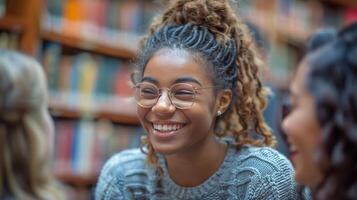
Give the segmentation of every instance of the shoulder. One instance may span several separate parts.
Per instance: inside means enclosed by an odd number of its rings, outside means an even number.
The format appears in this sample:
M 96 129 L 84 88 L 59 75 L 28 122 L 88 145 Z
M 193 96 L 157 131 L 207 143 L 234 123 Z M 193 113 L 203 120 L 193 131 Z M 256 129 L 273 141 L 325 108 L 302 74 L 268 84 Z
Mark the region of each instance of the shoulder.
M 136 181 L 143 182 L 147 179 L 148 175 L 148 167 L 146 163 L 146 155 L 139 150 L 141 149 L 132 149 L 128 150 L 125 150 L 112 156 L 105 164 L 102 169 L 99 178 L 96 188 L 96 199 L 109 199 L 115 196 L 118 198 L 126 199 L 126 188 Z
M 247 146 L 238 151 L 239 155 L 237 159 L 238 163 L 236 168 L 237 172 L 241 177 L 245 177 L 250 180 L 250 182 L 247 193 L 248 197 L 247 199 L 286 199 L 297 199 L 296 183 L 294 179 L 294 171 L 290 161 L 276 150 L 269 147 L 255 147 Z
M 240 155 L 238 160 L 239 160 L 241 166 L 244 167 L 253 167 L 257 169 L 262 175 L 265 174 L 269 174 L 273 172 L 289 170 L 292 171 L 293 169 L 291 164 L 289 160 L 283 155 L 276 150 L 269 147 L 258 147 L 244 146 L 239 152 Z

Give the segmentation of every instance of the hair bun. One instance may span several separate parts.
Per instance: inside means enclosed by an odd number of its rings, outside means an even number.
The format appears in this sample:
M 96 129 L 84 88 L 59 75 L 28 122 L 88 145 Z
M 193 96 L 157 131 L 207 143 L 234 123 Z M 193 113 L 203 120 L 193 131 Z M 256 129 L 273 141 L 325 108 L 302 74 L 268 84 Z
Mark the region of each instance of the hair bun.
M 163 17 L 163 21 L 165 24 L 172 23 L 179 24 L 184 24 L 191 23 L 196 25 L 203 26 L 207 27 L 211 32 L 215 34 L 218 40 L 222 40 L 226 42 L 228 36 L 232 35 L 233 25 L 237 22 L 233 15 L 233 13 L 227 0 L 175 0 L 171 5 Z
M 224 4 L 222 3 L 215 3 L 215 5 L 210 4 L 210 2 L 199 0 L 195 0 L 197 1 L 190 1 L 183 5 L 182 14 L 185 22 L 191 22 L 195 23 L 199 25 L 206 24 L 210 25 L 210 22 L 216 22 L 221 20 L 221 18 L 219 14 L 221 13 L 216 13 L 217 10 L 220 10 L 222 12 L 221 14 L 224 14 L 224 9 L 225 11 Z M 220 8 L 220 9 L 215 8 L 215 6 L 221 7 Z

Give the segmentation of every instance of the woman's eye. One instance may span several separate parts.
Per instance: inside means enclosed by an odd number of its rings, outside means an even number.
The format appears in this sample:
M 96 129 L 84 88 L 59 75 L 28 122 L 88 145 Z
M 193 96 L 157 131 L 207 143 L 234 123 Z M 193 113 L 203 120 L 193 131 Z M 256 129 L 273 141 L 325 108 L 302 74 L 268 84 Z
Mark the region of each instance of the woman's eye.
M 189 90 L 179 90 L 181 91 L 177 91 L 174 93 L 174 97 L 177 99 L 188 101 L 192 101 L 192 100 L 194 97 L 194 92 Z
M 193 91 L 187 90 L 178 90 L 180 91 L 175 91 L 174 94 L 177 95 L 192 95 L 195 93 Z
M 155 94 L 156 93 L 154 89 L 147 88 L 143 88 L 141 91 L 141 93 L 148 94 Z
M 155 89 L 149 88 L 144 88 L 142 89 L 141 89 L 140 93 L 141 97 L 146 98 L 152 98 L 150 99 L 155 98 L 157 97 L 157 91 Z

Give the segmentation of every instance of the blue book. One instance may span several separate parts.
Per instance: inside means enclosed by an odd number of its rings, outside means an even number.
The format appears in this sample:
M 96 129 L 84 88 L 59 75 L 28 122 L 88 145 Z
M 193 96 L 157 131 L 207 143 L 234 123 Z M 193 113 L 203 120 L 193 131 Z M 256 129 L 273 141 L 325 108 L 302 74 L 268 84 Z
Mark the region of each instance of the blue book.
M 50 91 L 55 91 L 59 89 L 59 74 L 60 68 L 59 70 L 60 65 L 60 61 L 62 53 L 62 49 L 60 44 L 51 42 L 49 42 L 45 47 L 45 48 L 42 60 L 43 65 L 45 70 L 47 74 L 48 82 L 48 87 Z
M 97 79 L 95 89 L 97 95 L 103 95 L 107 96 L 108 95 L 112 95 L 114 91 L 114 82 L 115 76 L 120 67 L 121 63 L 119 59 L 117 59 L 106 57 L 101 57 L 99 60 L 99 64 L 97 74 Z

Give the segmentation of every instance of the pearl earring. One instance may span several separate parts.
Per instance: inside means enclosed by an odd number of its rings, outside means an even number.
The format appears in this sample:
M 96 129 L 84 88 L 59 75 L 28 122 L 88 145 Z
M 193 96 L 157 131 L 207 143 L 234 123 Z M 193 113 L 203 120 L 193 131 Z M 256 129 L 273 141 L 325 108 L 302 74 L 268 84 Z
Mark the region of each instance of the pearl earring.
M 217 116 L 219 116 L 223 113 L 221 111 L 217 111 Z

